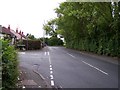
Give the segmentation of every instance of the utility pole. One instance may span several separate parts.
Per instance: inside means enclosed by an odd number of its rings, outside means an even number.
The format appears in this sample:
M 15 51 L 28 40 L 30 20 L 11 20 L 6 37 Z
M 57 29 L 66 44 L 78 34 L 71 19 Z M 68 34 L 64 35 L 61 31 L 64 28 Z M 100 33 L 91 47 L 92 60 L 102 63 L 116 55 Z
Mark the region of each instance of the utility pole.
M 46 32 L 43 28 L 43 45 L 45 42 L 45 36 Z M 45 25 L 45 21 L 44 19 L 44 23 Z
M 29 34 L 27 32 L 26 38 L 27 36 L 27 51 L 28 49 L 28 38 Z

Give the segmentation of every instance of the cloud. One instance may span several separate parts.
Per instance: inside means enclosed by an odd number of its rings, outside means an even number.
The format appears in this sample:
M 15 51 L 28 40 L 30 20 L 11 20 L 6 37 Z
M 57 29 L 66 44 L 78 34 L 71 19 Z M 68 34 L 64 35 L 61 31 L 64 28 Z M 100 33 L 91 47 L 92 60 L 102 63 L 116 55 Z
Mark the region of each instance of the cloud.
M 10 24 L 12 29 L 16 30 L 15 29 L 18 27 L 18 28 L 26 33 L 30 33 L 36 36 L 37 37 L 42 37 L 43 35 L 42 24 L 43 26 L 44 21 L 51 19 L 57 16 L 56 15 L 54 12 L 54 9 L 59 6 L 60 1 L 61 2 L 63 2 L 66 0 L 41 0 L 43 1 L 39 0 L 1 0 L 0 11 L 1 12 L 0 15 L 0 24 L 5 26 L 9 26 L 7 25 Z

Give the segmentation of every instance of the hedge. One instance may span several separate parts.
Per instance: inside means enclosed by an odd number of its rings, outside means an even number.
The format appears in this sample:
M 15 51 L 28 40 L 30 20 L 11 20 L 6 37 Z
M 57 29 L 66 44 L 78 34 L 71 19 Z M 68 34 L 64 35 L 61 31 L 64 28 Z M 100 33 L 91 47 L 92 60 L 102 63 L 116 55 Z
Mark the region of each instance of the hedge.
M 23 40 L 23 44 L 24 44 L 27 51 L 27 49 L 30 50 L 34 50 L 41 49 L 41 41 L 39 40 Z
M 2 41 L 2 90 L 8 90 L 10 88 L 15 88 L 16 86 L 17 80 L 18 82 L 17 78 L 19 74 L 18 71 L 18 66 L 17 68 L 18 64 L 17 57 L 17 52 L 14 47 L 15 46 L 10 46 L 8 41 L 2 40 L 0 40 L 1 43 Z

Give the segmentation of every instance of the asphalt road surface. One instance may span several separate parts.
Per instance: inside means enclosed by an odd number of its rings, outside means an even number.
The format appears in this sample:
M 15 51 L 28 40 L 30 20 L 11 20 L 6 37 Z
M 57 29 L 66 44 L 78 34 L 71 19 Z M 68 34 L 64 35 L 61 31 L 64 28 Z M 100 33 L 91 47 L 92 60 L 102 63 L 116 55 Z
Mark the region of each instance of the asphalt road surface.
M 62 88 L 118 88 L 118 68 L 117 61 L 113 59 L 102 56 L 91 55 L 82 53 L 78 51 L 73 50 L 64 48 L 65 47 L 45 47 L 44 49 L 35 51 L 31 51 L 19 52 L 19 55 L 20 65 L 24 67 L 24 68 L 36 70 L 39 73 L 48 81 L 51 86 L 54 86 Z

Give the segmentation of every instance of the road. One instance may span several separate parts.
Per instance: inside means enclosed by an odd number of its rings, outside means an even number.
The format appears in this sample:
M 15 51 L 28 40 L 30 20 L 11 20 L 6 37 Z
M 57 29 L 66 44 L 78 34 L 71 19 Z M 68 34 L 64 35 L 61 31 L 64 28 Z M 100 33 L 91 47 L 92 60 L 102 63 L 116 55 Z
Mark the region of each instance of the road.
M 48 81 L 51 86 L 53 86 L 63 88 L 118 88 L 118 68 L 117 61 L 115 60 L 109 60 L 109 58 L 105 58 L 102 56 L 98 56 L 81 53 L 81 52 L 69 49 L 67 49 L 63 47 L 45 47 L 44 49 L 35 51 L 31 51 L 19 52 L 19 55 L 20 65 L 24 67 L 25 68 L 35 70 L 42 75 L 43 79 L 44 77 L 46 81 Z

